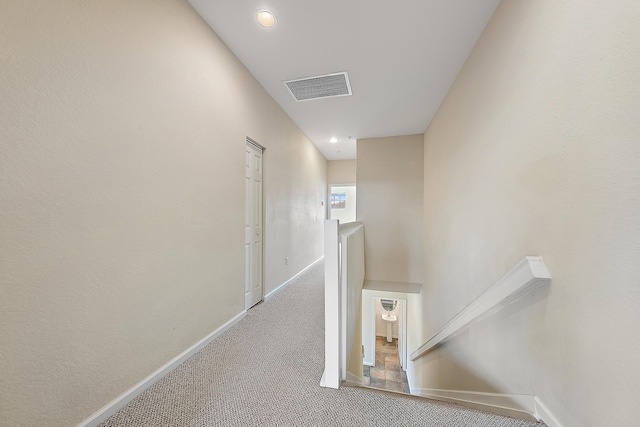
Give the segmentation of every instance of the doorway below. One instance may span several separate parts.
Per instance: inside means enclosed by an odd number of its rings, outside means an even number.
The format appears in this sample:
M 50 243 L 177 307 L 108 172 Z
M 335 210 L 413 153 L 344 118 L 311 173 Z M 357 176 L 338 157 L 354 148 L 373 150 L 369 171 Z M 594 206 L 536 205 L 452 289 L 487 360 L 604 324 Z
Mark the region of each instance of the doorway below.
M 411 393 L 405 371 L 406 361 L 403 357 L 403 346 L 406 342 L 405 326 L 406 322 L 406 300 L 398 298 L 397 294 L 381 292 L 369 296 L 370 292 L 363 292 L 363 319 L 366 311 L 371 320 L 370 328 L 366 328 L 363 321 L 363 344 L 365 349 L 367 348 L 366 341 L 370 343 L 368 347 L 375 351 L 364 356 L 363 365 L 363 385 L 385 390 L 404 393 Z
M 400 360 L 398 350 L 398 339 L 393 337 L 392 342 L 388 342 L 385 336 L 377 336 L 375 348 L 375 366 L 363 366 L 363 385 L 390 391 L 406 393 L 410 393 L 407 376 L 400 366 Z

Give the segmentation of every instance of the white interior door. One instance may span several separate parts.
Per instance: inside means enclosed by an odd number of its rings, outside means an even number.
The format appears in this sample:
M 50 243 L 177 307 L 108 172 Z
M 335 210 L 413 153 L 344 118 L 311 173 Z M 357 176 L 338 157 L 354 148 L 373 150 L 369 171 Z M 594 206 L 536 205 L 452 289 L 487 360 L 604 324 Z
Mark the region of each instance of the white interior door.
M 263 228 L 262 221 L 262 159 L 263 153 L 261 148 L 247 141 L 246 150 L 245 203 L 246 208 L 245 217 L 245 308 L 248 309 L 262 300 L 263 296 L 262 251 Z

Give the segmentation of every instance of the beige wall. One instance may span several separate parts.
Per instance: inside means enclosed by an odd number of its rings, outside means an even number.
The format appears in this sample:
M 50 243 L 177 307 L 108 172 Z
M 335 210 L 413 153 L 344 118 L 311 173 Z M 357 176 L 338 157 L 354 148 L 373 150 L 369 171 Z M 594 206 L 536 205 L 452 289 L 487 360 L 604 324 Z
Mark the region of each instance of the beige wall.
M 327 178 L 329 184 L 356 184 L 356 160 L 333 160 L 327 162 Z
M 267 292 L 322 255 L 322 202 L 326 196 L 326 161 L 185 1 L 127 2 L 3 1 L 0 22 L 0 234 L 0 425 L 68 426 L 82 420 L 243 310 L 244 252 L 244 139 L 249 135 L 265 146 L 266 284 Z
M 415 366 L 421 387 L 538 395 L 565 426 L 637 425 L 636 403 L 640 395 L 640 365 L 638 333 L 640 322 L 640 55 L 640 3 L 634 0 L 607 3 L 576 1 L 502 1 L 425 135 L 424 232 L 423 342 L 526 255 L 542 255 L 553 276 L 552 284 L 424 356 Z
M 354 378 L 362 381 L 363 373 L 363 353 L 362 351 L 363 347 L 361 344 L 363 340 L 362 309 L 362 304 L 360 304 L 359 311 L 359 315 L 356 316 L 356 322 L 354 327 L 354 331 L 351 351 L 348 364 L 348 371 L 347 380 Z
M 335 210 L 331 211 L 330 206 L 330 201 L 327 207 L 328 211 L 328 218 L 333 219 L 339 219 L 341 223 L 354 221 L 357 206 L 355 202 L 357 193 L 356 188 L 352 185 L 356 184 L 356 159 L 351 160 L 335 160 L 327 162 L 327 179 L 329 186 L 329 193 L 331 189 L 331 185 L 341 185 L 348 184 L 353 186 L 344 188 L 347 193 L 347 205 L 345 210 Z
M 365 257 L 366 279 L 401 282 L 422 283 L 422 270 L 423 162 L 423 134 L 383 138 L 363 139 L 357 141 L 358 160 L 357 165 L 357 220 L 363 222 L 365 229 Z
M 259 87 L 260 92 L 265 98 L 265 104 L 261 106 L 265 114 L 272 109 L 278 114 L 260 119 L 259 114 L 254 118 L 258 123 L 262 122 L 264 129 L 255 132 L 257 140 L 267 147 L 264 156 L 265 231 L 264 236 L 265 284 L 264 294 L 267 294 L 281 285 L 324 254 L 324 239 L 323 234 L 327 200 L 326 159 L 264 91 Z M 271 129 L 267 121 L 278 125 L 275 129 Z M 285 258 L 289 259 L 285 265 Z

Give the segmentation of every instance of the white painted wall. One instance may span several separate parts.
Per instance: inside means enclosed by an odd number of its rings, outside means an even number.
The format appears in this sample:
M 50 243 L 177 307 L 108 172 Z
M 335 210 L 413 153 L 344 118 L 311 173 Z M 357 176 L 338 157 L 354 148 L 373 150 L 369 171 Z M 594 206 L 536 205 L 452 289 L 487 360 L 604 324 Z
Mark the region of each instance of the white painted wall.
M 636 425 L 636 403 L 640 395 L 640 347 L 638 337 L 640 290 L 640 101 L 640 3 L 634 0 L 609 3 L 570 1 L 502 1 L 425 135 L 424 218 L 424 285 L 422 295 L 422 342 L 430 336 L 526 255 L 542 255 L 553 277 L 550 289 L 533 294 L 424 356 L 413 367 L 419 387 L 538 395 L 565 426 Z
M 332 160 L 327 162 L 327 178 L 329 184 L 356 184 L 356 159 L 351 160 Z
M 357 163 L 357 184 L 358 188 L 357 211 L 357 219 L 365 225 L 366 234 L 365 239 L 366 279 L 399 282 L 422 283 L 423 244 L 422 230 L 423 192 L 423 134 L 384 138 L 362 139 L 357 141 L 358 158 Z
M 326 160 L 316 148 L 275 103 L 269 106 L 274 101 L 269 97 L 260 108 L 273 109 L 283 115 L 268 116 L 262 119 L 264 128 L 254 134 L 262 136 L 258 141 L 265 141 L 266 150 L 264 156 L 265 231 L 264 237 L 265 277 L 265 295 L 277 288 L 310 264 L 320 258 L 324 254 L 323 233 L 323 223 L 326 217 L 327 201 Z M 276 127 L 267 125 L 267 121 L 280 124 Z M 257 121 L 260 115 L 250 118 Z M 261 93 L 267 95 L 260 86 Z M 284 262 L 288 256 L 288 265 Z
M 270 291 L 323 254 L 322 225 L 327 184 L 325 159 L 185 1 L 45 2 L 7 0 L 2 3 L 0 49 L 0 207 L 0 425 L 68 426 L 79 422 L 243 310 L 244 257 L 243 244 L 244 189 L 243 180 L 245 136 L 250 136 L 265 146 L 265 292 Z

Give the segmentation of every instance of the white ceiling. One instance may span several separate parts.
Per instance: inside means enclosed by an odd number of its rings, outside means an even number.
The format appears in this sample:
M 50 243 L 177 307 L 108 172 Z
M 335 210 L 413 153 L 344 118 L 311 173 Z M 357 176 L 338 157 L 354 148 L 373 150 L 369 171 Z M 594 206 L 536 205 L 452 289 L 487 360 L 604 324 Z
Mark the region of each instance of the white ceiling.
M 423 133 L 427 127 L 500 0 L 322 0 L 188 0 L 191 4 L 276 101 L 329 160 L 355 159 L 355 139 Z M 348 71 L 353 94 L 349 96 L 296 102 L 282 81 L 331 73 Z M 261 28 L 255 21 L 256 12 L 264 9 L 272 10 L 277 18 L 277 25 L 270 29 Z M 339 143 L 329 144 L 329 139 L 336 136 Z

